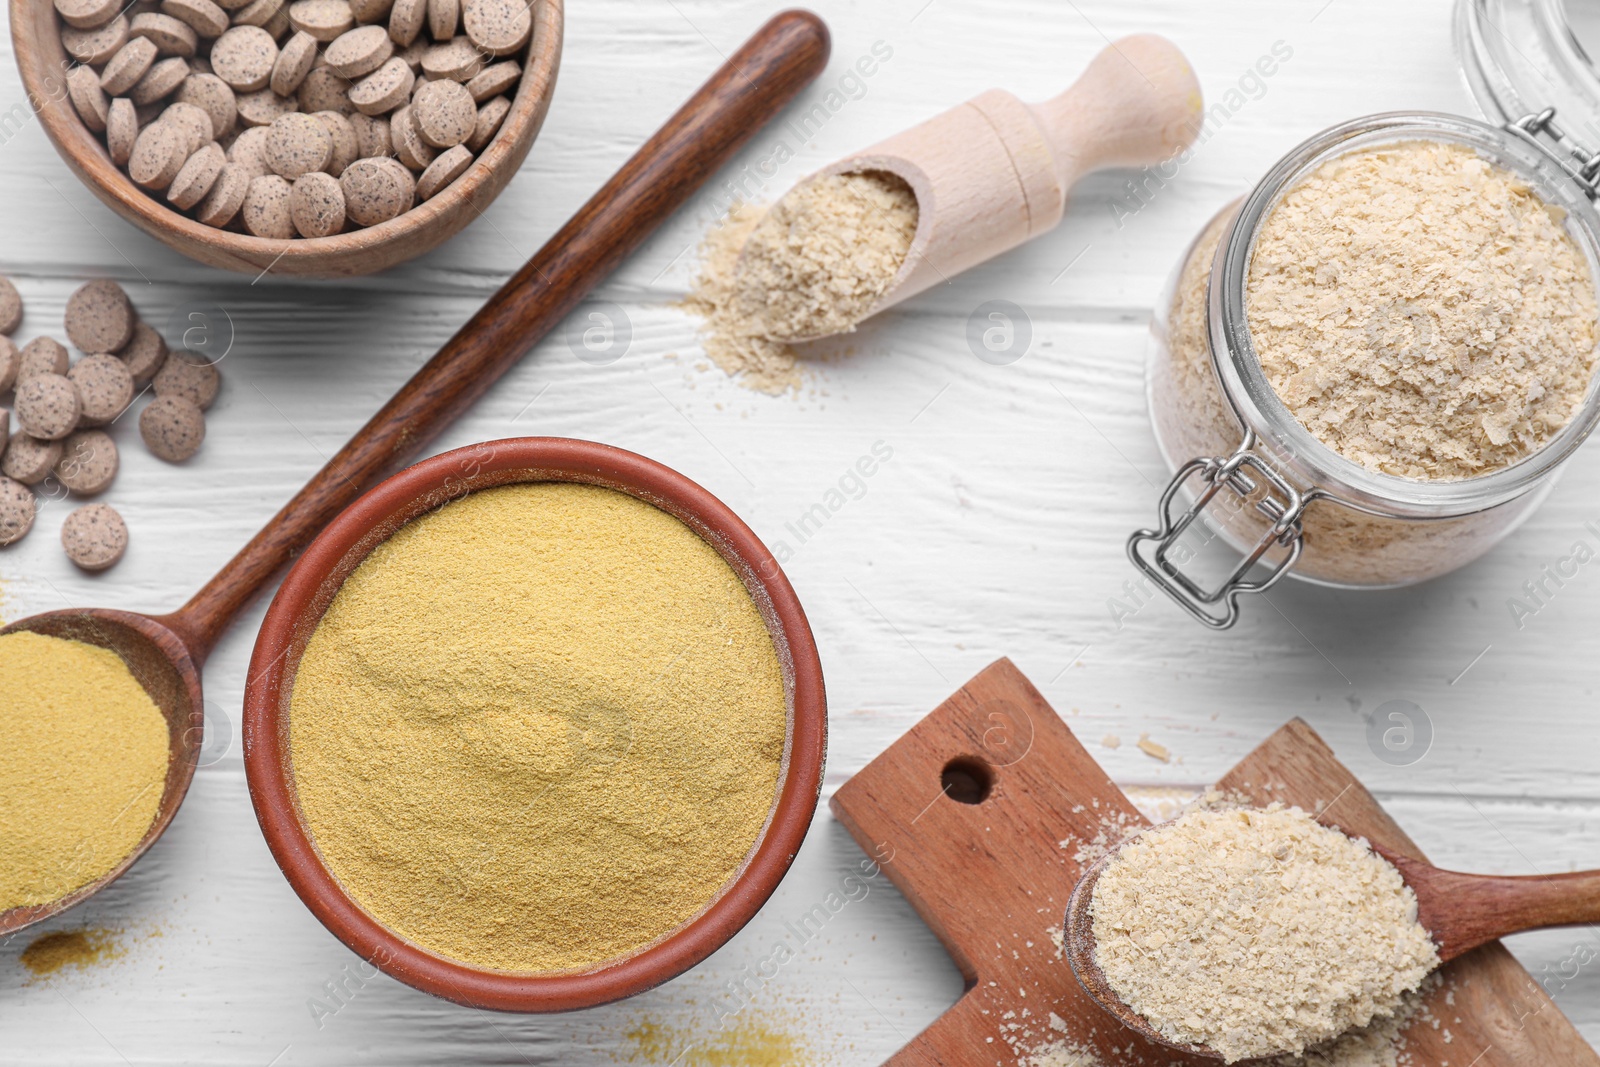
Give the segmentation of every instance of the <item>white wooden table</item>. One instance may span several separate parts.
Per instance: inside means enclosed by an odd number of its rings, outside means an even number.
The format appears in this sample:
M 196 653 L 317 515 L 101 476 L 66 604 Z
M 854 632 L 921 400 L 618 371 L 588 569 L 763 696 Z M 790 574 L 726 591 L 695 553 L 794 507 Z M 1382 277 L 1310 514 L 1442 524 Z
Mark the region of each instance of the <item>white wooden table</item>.
M 1326 125 L 1373 110 L 1431 108 L 1475 113 L 1455 63 L 1447 0 L 1009 0 L 818 0 L 834 32 L 834 58 L 809 107 L 880 40 L 894 53 L 809 141 L 780 126 L 759 133 L 740 165 L 755 165 L 784 139 L 798 154 L 770 180 L 773 195 L 819 165 L 998 84 L 1035 99 L 1060 91 L 1109 37 L 1150 29 L 1172 36 L 1195 62 L 1210 101 L 1238 105 L 1174 181 L 1129 200 L 1128 174 L 1100 175 L 1079 187 L 1061 229 L 865 327 L 843 357 L 812 368 L 800 396 L 756 396 L 702 365 L 692 320 L 673 307 L 694 271 L 693 245 L 728 197 L 709 188 L 595 296 L 624 308 L 633 328 L 628 354 L 603 368 L 577 359 L 563 335 L 552 336 L 436 444 L 439 449 L 524 433 L 610 441 L 675 466 L 719 494 L 771 543 L 795 549 L 788 567 L 821 644 L 833 708 L 829 792 L 988 661 L 1009 654 L 1128 787 L 1193 788 L 1211 781 L 1290 715 L 1307 717 L 1441 864 L 1518 874 L 1600 864 L 1600 724 L 1594 712 L 1600 564 L 1589 564 L 1519 631 L 1506 602 L 1600 520 L 1600 455 L 1582 454 L 1536 518 L 1480 563 L 1419 589 L 1355 595 L 1290 583 L 1229 634 L 1207 633 L 1164 600 L 1128 597 L 1124 536 L 1151 519 L 1162 470 L 1144 412 L 1142 363 L 1150 308 L 1177 255 L 1205 219 L 1295 143 Z M 224 306 L 237 332 L 203 454 L 181 469 L 155 462 L 124 428 L 124 471 L 109 497 L 133 530 L 129 558 L 99 579 L 74 572 L 56 543 L 64 506 L 48 505 L 30 539 L 0 554 L 6 618 L 80 603 L 166 611 L 212 574 L 477 305 L 542 243 L 773 7 L 731 0 L 572 0 L 563 73 L 549 120 L 525 167 L 485 218 L 442 250 L 382 277 L 337 284 L 227 276 L 184 260 L 123 224 L 74 181 L 34 121 L 0 143 L 0 270 L 18 280 L 29 314 L 18 340 L 59 329 L 65 296 L 87 276 L 114 276 L 158 327 L 183 303 Z M 354 979 L 360 963 L 304 910 L 273 864 L 250 811 L 237 737 L 245 667 L 264 605 L 257 603 L 223 641 L 204 672 L 213 749 L 171 831 L 119 885 L 44 929 L 117 928 L 126 954 L 112 963 L 32 982 L 17 958 L 37 928 L 0 946 L 0 1063 L 601 1064 L 703 1060 L 717 1019 L 711 1002 L 857 863 L 858 849 L 824 809 L 790 878 L 746 931 L 698 970 L 651 993 L 602 1010 L 552 1018 L 492 1016 L 435 1000 L 386 978 Z M 816 1063 L 876 1064 L 959 997 L 958 972 L 895 890 L 880 878 L 762 989 L 745 1027 L 796 1041 Z M 1519 937 L 1511 946 L 1591 1039 L 1600 1043 L 1600 976 L 1589 931 Z M 1020 304 L 1031 323 L 1031 348 L 1011 366 L 980 362 L 964 340 L 968 313 L 995 297 Z M 1364 717 L 1389 700 L 1412 700 L 1432 723 L 1431 751 L 1409 766 L 1382 762 L 1369 747 Z M 880 440 L 894 457 L 803 545 L 787 530 Z M 1293 52 L 1268 80 L 1240 80 L 1280 40 Z M 0 64 L 0 113 L 24 99 L 10 54 Z M 671 1055 L 650 1057 L 639 1028 L 663 1026 Z M 1162 764 L 1133 745 L 1143 733 L 1173 752 Z

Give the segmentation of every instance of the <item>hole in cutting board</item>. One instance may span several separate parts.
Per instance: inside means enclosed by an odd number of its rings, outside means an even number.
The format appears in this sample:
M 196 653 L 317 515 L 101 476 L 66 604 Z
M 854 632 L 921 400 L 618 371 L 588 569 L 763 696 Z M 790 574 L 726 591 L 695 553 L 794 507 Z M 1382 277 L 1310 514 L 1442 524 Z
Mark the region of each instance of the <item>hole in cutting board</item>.
M 952 800 L 969 805 L 981 804 L 990 796 L 994 783 L 993 771 L 987 763 L 974 757 L 963 756 L 951 760 L 944 767 L 941 777 L 943 792 Z

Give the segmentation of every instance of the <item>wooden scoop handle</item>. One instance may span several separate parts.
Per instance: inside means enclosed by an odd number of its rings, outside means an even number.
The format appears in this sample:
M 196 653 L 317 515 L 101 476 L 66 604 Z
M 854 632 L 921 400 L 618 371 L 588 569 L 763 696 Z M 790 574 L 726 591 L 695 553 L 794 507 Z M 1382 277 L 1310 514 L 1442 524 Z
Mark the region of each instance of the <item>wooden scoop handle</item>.
M 1538 929 L 1600 923 L 1600 871 L 1530 876 L 1484 876 L 1443 870 L 1416 859 L 1376 848 L 1393 864 L 1418 896 L 1419 921 L 1433 937 L 1442 961 L 1448 961 L 1506 935 Z
M 550 331 L 768 121 L 825 68 L 831 46 L 827 26 L 813 13 L 790 9 L 773 17 L 659 130 L 311 480 L 199 593 L 177 612 L 160 620 L 182 638 L 196 662 L 201 662 L 235 614 L 335 516 L 378 480 L 404 465 Z

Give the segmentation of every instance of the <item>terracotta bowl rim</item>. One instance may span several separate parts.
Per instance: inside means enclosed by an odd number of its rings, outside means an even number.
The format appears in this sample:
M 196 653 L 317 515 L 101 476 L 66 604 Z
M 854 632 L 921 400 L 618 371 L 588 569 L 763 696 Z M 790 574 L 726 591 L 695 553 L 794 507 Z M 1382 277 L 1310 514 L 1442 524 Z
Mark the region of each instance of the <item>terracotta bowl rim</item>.
M 534 437 L 487 442 L 446 452 L 409 467 L 370 490 L 332 521 L 294 564 L 268 609 L 254 648 L 246 690 L 243 727 L 244 761 L 254 811 L 273 856 L 301 900 L 338 939 L 368 962 L 415 988 L 468 1006 L 518 1012 L 562 1012 L 608 1003 L 645 991 L 690 969 L 716 951 L 754 917 L 786 875 L 812 822 L 822 785 L 827 725 L 824 685 L 818 649 L 798 597 L 769 550 L 735 513 L 703 487 L 663 464 L 614 446 L 566 438 Z M 437 956 L 387 929 L 354 903 L 323 864 L 299 815 L 287 758 L 286 692 L 305 642 L 337 588 L 360 561 L 405 521 L 481 487 L 538 481 L 578 481 L 624 491 L 680 517 L 731 564 L 761 608 L 784 667 L 791 708 L 784 771 L 767 826 L 744 865 L 713 902 L 690 922 L 632 955 L 585 972 L 513 973 L 481 969 Z

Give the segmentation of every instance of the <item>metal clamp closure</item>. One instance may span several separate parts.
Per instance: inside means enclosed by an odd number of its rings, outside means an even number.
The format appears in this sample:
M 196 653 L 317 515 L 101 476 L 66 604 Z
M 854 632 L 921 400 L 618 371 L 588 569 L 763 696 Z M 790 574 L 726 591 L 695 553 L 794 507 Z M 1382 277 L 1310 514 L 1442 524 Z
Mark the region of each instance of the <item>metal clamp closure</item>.
M 1580 185 L 1591 200 L 1600 199 L 1600 152 L 1594 152 L 1575 141 L 1554 124 L 1555 108 L 1547 108 L 1538 113 L 1527 115 L 1505 126 L 1506 130 L 1532 145 L 1551 158 L 1576 182 Z M 1540 137 L 1541 133 L 1548 138 L 1548 142 Z
M 1160 529 L 1135 531 L 1127 542 L 1127 553 L 1134 564 L 1195 619 L 1216 630 L 1233 627 L 1239 618 L 1238 596 L 1248 593 L 1263 593 L 1279 581 L 1296 563 L 1303 548 L 1301 518 L 1308 499 L 1293 487 L 1264 458 L 1253 451 L 1254 437 L 1249 435 L 1232 457 L 1193 459 L 1178 470 L 1164 492 L 1159 505 Z M 1271 524 L 1236 567 L 1215 589 L 1206 589 L 1183 572 L 1172 557 L 1182 538 L 1215 501 L 1219 511 L 1235 513 L 1250 506 Z M 1198 473 L 1205 486 L 1182 515 L 1174 515 L 1174 501 L 1185 482 Z M 1245 577 L 1275 545 L 1287 549 L 1281 559 L 1267 563 L 1267 574 L 1250 581 Z M 1141 547 L 1154 541 L 1155 549 L 1147 554 Z

